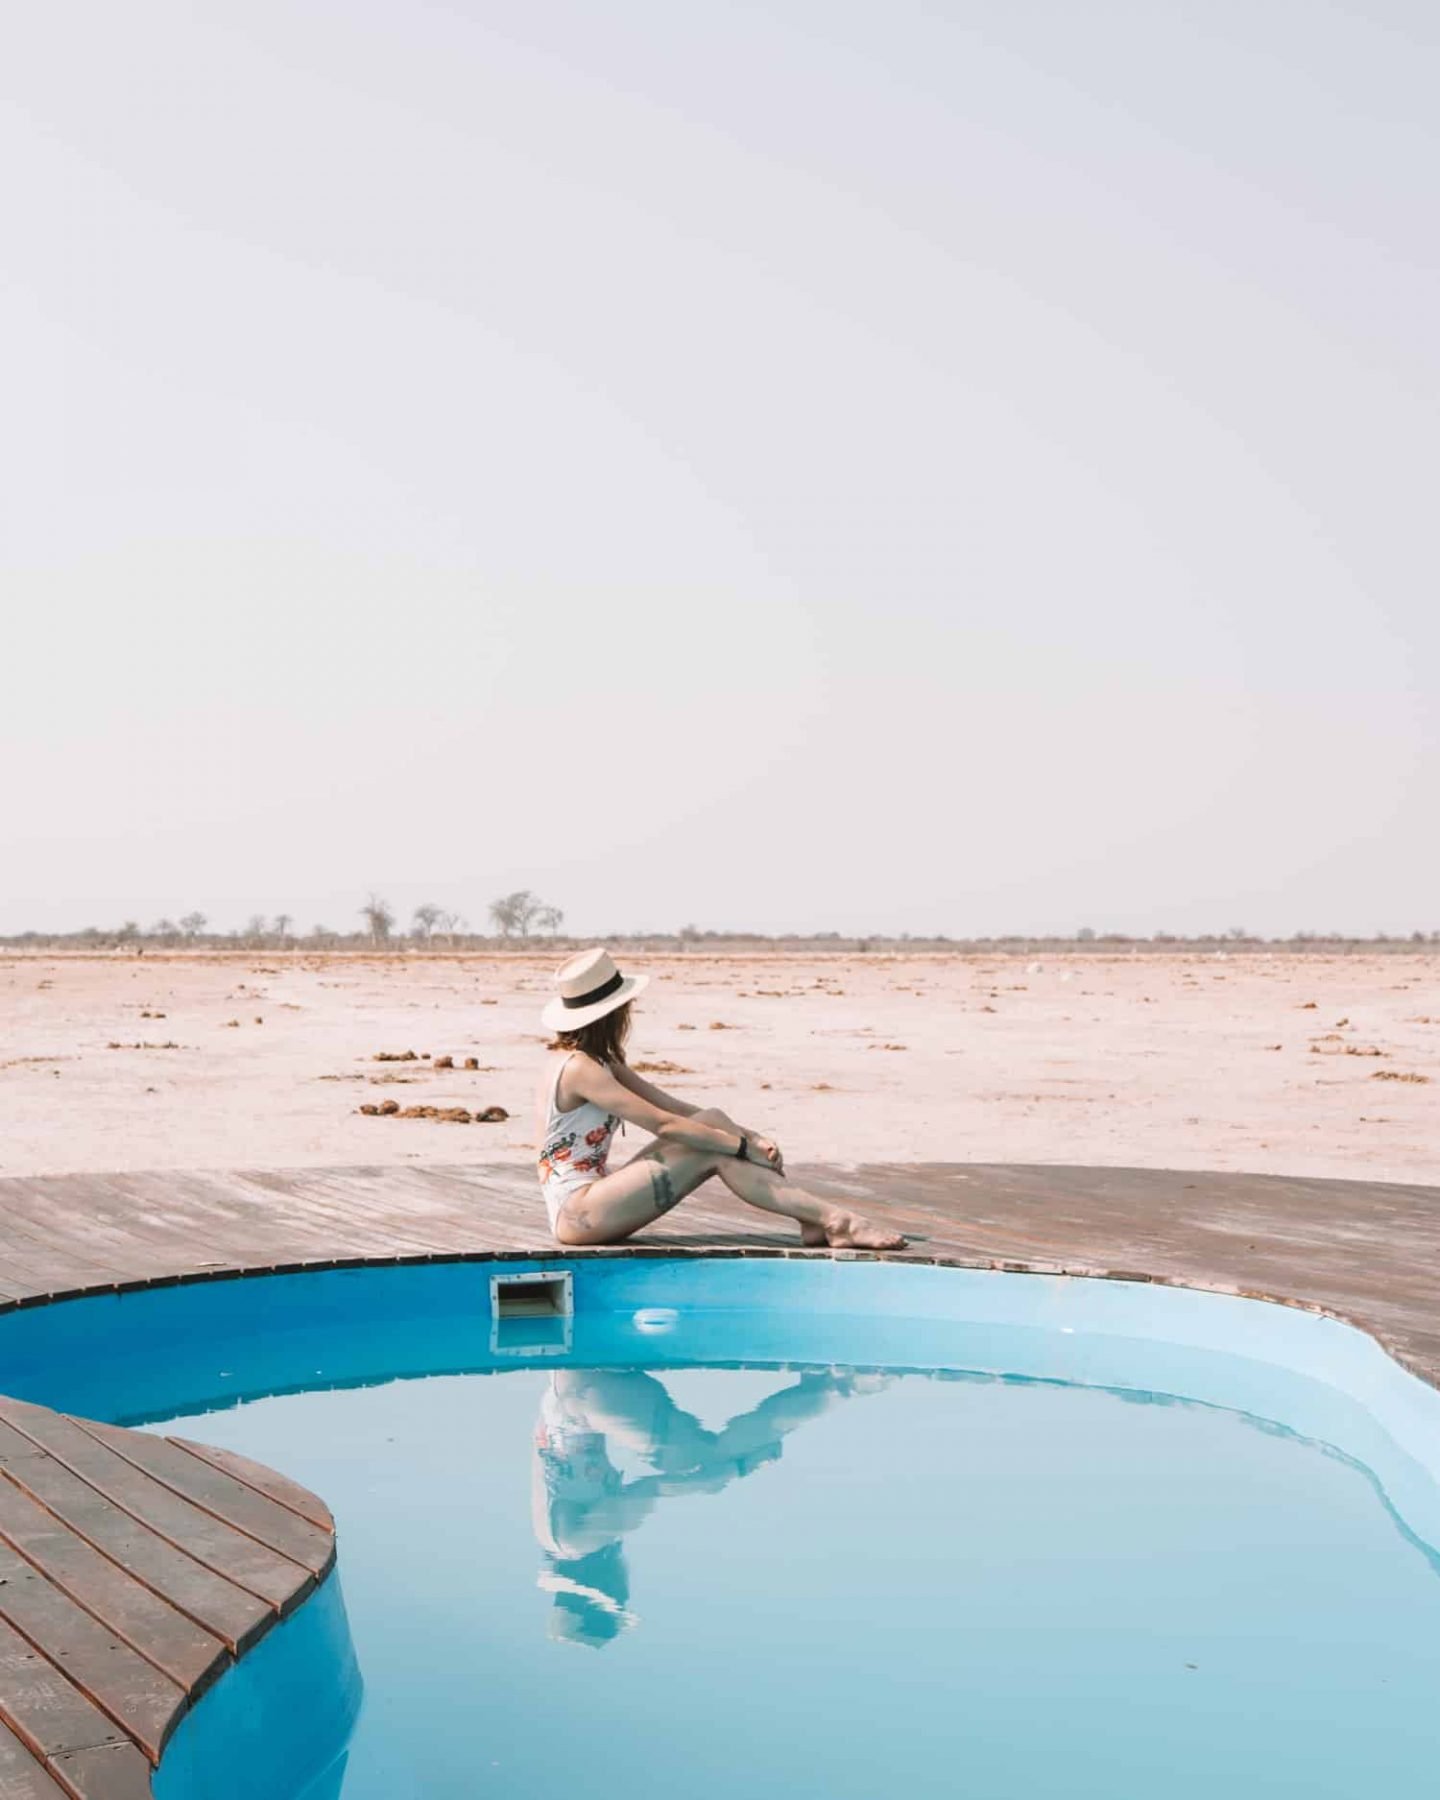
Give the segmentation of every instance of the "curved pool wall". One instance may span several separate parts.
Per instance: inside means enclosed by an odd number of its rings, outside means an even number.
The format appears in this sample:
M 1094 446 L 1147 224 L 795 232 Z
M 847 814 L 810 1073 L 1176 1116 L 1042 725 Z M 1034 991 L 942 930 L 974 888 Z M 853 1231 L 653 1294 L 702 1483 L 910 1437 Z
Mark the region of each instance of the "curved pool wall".
M 500 1260 L 359 1268 L 205 1281 L 62 1301 L 0 1317 L 0 1391 L 77 1414 L 124 1424 L 210 1411 L 269 1393 L 560 1363 L 667 1367 L 734 1362 L 733 1314 L 747 1313 L 746 1366 L 832 1364 L 1068 1383 L 1225 1407 L 1293 1431 L 1365 1466 L 1404 1527 L 1426 1546 L 1440 1546 L 1440 1392 L 1396 1364 L 1370 1336 L 1352 1325 L 1301 1307 L 1149 1283 L 821 1258 L 718 1258 L 613 1257 Z M 492 1345 L 490 1278 L 495 1271 L 569 1270 L 576 1309 L 568 1351 Z
M 156 1800 L 332 1800 L 341 1792 L 349 1741 L 359 1712 L 362 1688 L 338 1574 L 333 1572 L 287 1623 L 273 1630 L 182 1719 L 167 1747 L 151 1787 Z

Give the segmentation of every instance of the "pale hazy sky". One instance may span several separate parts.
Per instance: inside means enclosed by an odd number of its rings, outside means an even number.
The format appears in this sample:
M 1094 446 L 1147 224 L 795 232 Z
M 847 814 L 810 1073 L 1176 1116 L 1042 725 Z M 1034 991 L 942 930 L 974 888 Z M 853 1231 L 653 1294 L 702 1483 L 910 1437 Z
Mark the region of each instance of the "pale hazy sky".
M 1429 0 L 611 0 L 50 0 L 12 14 L 1 64 L 0 420 L 0 929 L 82 926 L 201 908 L 227 927 L 257 910 L 346 927 L 371 886 L 407 911 L 429 898 L 480 920 L 495 893 L 535 887 L 584 932 L 681 926 L 912 931 L 1440 928 L 1440 594 L 1435 485 L 1440 459 L 1440 14 Z

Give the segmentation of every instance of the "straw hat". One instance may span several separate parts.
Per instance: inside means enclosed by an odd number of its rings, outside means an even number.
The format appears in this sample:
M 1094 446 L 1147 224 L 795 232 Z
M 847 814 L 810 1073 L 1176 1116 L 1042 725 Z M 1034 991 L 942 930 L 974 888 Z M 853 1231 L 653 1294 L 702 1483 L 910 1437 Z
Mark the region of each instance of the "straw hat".
M 648 985 L 648 975 L 622 977 L 608 951 L 603 948 L 594 948 L 579 953 L 561 966 L 555 977 L 556 996 L 543 1009 L 542 1021 L 548 1028 L 559 1031 L 576 1030 L 623 1006 Z

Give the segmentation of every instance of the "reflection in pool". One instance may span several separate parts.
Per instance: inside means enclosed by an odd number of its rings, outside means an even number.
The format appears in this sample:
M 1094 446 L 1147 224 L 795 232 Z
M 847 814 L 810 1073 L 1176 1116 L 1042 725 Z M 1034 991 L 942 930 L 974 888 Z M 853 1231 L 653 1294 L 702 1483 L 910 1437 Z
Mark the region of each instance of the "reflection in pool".
M 550 1636 L 599 1647 L 635 1622 L 622 1541 L 651 1515 L 662 1498 L 722 1492 L 730 1483 L 779 1458 L 785 1437 L 847 1395 L 883 1385 L 886 1378 L 828 1370 L 801 1373 L 713 1431 L 675 1401 L 663 1381 L 647 1371 L 565 1368 L 548 1376 L 535 1431 L 532 1488 L 534 1530 L 545 1560 L 538 1585 L 553 1596 Z M 627 1477 L 623 1469 L 633 1458 L 642 1472 Z

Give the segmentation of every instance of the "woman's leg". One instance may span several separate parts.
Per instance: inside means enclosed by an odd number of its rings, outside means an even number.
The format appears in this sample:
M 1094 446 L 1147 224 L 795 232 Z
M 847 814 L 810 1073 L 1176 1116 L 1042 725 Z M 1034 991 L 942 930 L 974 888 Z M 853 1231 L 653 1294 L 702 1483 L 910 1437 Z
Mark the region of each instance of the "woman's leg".
M 811 1246 L 899 1249 L 905 1244 L 904 1236 L 873 1223 L 858 1212 L 820 1199 L 766 1165 L 671 1145 L 654 1144 L 616 1171 L 597 1180 L 566 1204 L 556 1222 L 556 1239 L 566 1244 L 600 1244 L 620 1241 L 666 1214 L 712 1175 L 718 1174 L 734 1194 L 756 1209 L 793 1219 L 801 1226 L 803 1242 Z M 739 1132 L 739 1128 L 716 1108 L 694 1114 L 696 1121 Z
M 718 1160 L 715 1171 L 736 1196 L 761 1210 L 779 1213 L 794 1219 L 801 1225 L 802 1242 L 809 1247 L 843 1247 L 895 1249 L 905 1246 L 904 1236 L 874 1223 L 860 1213 L 822 1200 L 763 1163 L 741 1162 L 731 1157 Z M 741 1135 L 742 1128 L 719 1109 L 711 1108 L 696 1115 L 701 1121 Z
M 655 1143 L 615 1171 L 589 1184 L 562 1206 L 555 1222 L 555 1237 L 562 1244 L 579 1246 L 618 1243 L 667 1214 L 715 1172 L 717 1160 L 712 1153 Z
M 716 1172 L 735 1195 L 755 1208 L 793 1218 L 801 1225 L 802 1242 L 809 1247 L 896 1249 L 905 1247 L 905 1236 L 873 1222 L 857 1211 L 824 1201 L 764 1164 L 744 1162 L 729 1158 L 718 1164 Z

